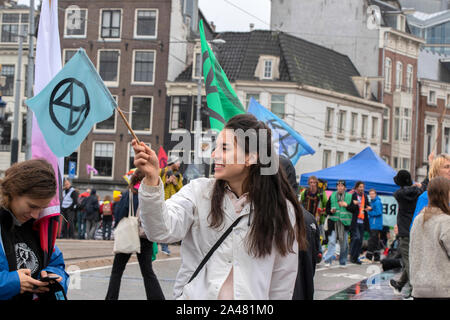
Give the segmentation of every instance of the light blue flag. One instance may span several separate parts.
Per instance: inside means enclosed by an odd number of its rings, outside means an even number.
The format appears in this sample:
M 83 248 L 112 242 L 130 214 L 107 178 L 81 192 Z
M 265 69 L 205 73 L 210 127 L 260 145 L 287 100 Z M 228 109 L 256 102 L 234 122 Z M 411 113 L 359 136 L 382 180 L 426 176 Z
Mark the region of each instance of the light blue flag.
M 33 110 L 42 133 L 49 147 L 56 156 L 61 157 L 68 156 L 75 151 L 89 133 L 95 123 L 102 121 L 110 117 L 117 106 L 116 102 L 103 82 L 84 50 L 80 48 L 77 52 L 56 75 L 39 94 L 30 99 L 26 100 L 26 104 Z
M 266 123 L 271 128 L 273 143 L 278 150 L 278 154 L 287 157 L 295 165 L 301 156 L 309 154 L 314 154 L 315 152 L 302 136 L 282 120 L 257 102 L 254 98 L 251 98 L 248 110 L 248 112 L 254 115 L 257 119 Z

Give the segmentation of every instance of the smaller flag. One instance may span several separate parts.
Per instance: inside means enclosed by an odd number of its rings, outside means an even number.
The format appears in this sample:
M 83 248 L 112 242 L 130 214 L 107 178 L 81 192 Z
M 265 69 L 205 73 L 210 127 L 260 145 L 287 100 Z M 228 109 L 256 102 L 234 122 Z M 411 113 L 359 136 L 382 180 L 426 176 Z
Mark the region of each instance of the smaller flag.
M 93 172 L 95 176 L 96 174 L 97 176 L 98 172 L 95 168 L 88 164 L 86 164 L 86 170 L 88 175 L 92 172 Z
M 130 170 L 122 177 L 127 181 L 127 184 L 131 183 L 130 182 L 130 180 L 136 169 L 137 168 L 134 168 Z
M 159 165 L 160 169 L 161 169 L 167 166 L 168 160 L 167 154 L 166 153 L 162 146 L 161 145 L 158 154 Z
M 272 131 L 272 139 L 275 147 L 278 151 L 278 154 L 287 157 L 295 165 L 301 156 L 309 154 L 314 154 L 315 150 L 309 145 L 303 137 L 286 123 L 274 114 L 261 105 L 252 97 L 250 101 L 248 112 L 254 115 L 259 120 L 267 124 Z
M 26 104 L 33 110 L 42 133 L 51 151 L 58 157 L 68 156 L 75 151 L 91 130 L 94 124 L 105 120 L 111 116 L 117 104 L 86 54 L 81 47 L 77 52 L 45 87 L 33 98 L 26 100 Z

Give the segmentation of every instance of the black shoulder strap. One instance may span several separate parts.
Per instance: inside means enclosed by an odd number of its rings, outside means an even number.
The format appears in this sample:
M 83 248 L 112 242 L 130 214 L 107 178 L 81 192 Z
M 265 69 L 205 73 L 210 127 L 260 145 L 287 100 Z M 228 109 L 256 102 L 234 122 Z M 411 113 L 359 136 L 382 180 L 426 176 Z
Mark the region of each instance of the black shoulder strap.
M 189 283 L 194 279 L 215 251 L 221 244 L 225 239 L 231 232 L 233 228 L 237 225 L 243 216 L 239 216 L 233 223 L 220 238 L 210 250 L 207 254 L 203 259 L 191 277 L 188 282 Z

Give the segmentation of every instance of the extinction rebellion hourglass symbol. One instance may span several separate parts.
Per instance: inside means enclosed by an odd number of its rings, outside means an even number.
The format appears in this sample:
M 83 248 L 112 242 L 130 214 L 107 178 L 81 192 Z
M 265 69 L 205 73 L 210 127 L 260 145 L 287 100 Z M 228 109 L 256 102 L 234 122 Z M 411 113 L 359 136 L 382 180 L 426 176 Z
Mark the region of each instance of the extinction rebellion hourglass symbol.
M 63 132 L 67 135 L 75 135 L 80 129 L 84 123 L 90 111 L 90 102 L 88 93 L 84 84 L 74 78 L 67 78 L 58 83 L 52 92 L 50 97 L 49 108 L 50 116 L 53 123 Z M 81 90 L 84 94 L 84 101 L 79 102 L 74 106 L 74 90 Z M 57 115 L 65 115 L 59 119 L 58 119 Z M 77 94 L 77 98 L 81 95 Z M 63 123 L 60 122 L 64 119 Z

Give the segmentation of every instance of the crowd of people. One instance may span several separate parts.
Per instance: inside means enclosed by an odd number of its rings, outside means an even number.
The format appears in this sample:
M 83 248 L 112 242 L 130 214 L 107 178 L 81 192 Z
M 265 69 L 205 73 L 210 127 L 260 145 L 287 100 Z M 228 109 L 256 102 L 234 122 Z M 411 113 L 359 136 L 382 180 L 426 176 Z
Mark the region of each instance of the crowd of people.
M 148 299 L 166 299 L 152 267 L 156 243 L 163 244 L 181 242 L 181 266 L 174 285 L 174 299 L 314 299 L 314 275 L 318 262 L 330 267 L 336 259 L 341 267 L 346 267 L 348 259 L 353 264 L 381 262 L 384 269 L 398 261 L 403 270 L 399 279 L 389 281 L 397 294 L 402 291 L 406 299 L 450 298 L 450 156 L 444 154 L 429 158 L 429 176 L 421 183 L 414 183 L 408 170 L 400 170 L 393 180 L 400 188 L 393 194 L 399 205 L 395 239 L 388 243 L 388 229 L 384 226 L 382 204 L 376 190 L 371 189 L 366 193 L 364 180 L 349 187 L 344 179 L 331 188 L 337 190 L 327 195 L 327 182 L 310 176 L 307 189 L 299 190 L 294 167 L 290 161 L 274 152 L 269 127 L 250 114 L 230 118 L 218 136 L 212 156 L 215 166 L 214 178 L 198 178 L 184 185 L 178 159 L 170 159 L 167 168 L 160 168 L 158 158 L 153 150 L 146 145 L 133 140 L 136 170 L 120 200 L 107 195 L 101 200 L 94 188 L 81 193 L 65 180 L 61 208 L 63 220 L 60 236 L 66 238 L 93 239 L 101 220 L 103 240 L 111 239 L 112 231 L 130 211 L 135 211 L 139 222 L 140 249 L 138 259 Z M 55 299 L 61 291 L 67 292 L 68 277 L 61 252 L 57 247 L 46 257 L 40 233 L 33 226 L 40 212 L 47 207 L 56 193 L 55 177 L 52 167 L 44 160 L 29 160 L 11 166 L 0 183 L 0 299 Z M 118 300 L 122 275 L 131 253 L 116 252 L 106 298 L 110 300 Z M 279 163 L 281 168 L 273 174 L 260 174 L 268 165 L 261 161 L 260 148 L 265 148 L 272 164 Z M 235 137 L 238 130 L 251 133 L 242 140 Z M 236 163 L 236 159 L 245 159 L 245 163 Z M 263 131 L 265 136 L 251 134 Z M 397 255 L 389 255 L 395 249 Z

